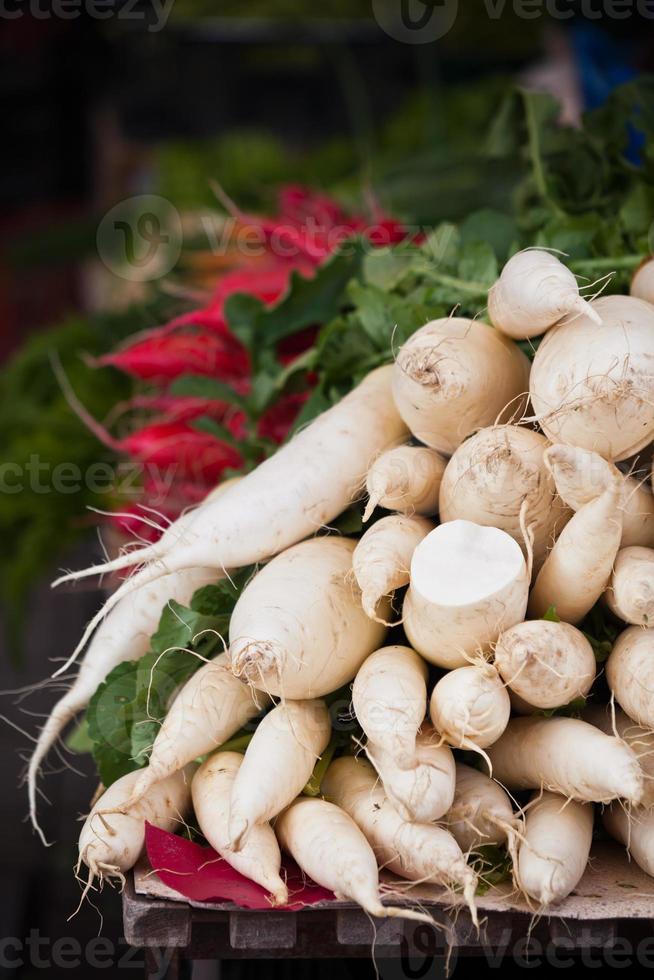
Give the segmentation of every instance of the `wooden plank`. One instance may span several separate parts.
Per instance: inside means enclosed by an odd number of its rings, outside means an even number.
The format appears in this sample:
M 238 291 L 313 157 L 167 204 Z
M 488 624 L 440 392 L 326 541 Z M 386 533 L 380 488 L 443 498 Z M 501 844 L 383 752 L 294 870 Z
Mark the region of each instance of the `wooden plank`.
M 291 949 L 296 945 L 297 933 L 297 913 L 266 911 L 257 912 L 239 911 L 229 913 L 229 935 L 231 947 L 235 949 Z
M 123 894 L 123 922 L 125 938 L 130 945 L 138 947 L 164 947 L 169 948 L 180 947 L 184 948 L 189 945 L 191 938 L 191 908 L 186 904 L 148 899 L 137 896 L 134 891 L 133 878 L 129 874 Z
M 399 946 L 404 934 L 404 920 L 388 918 L 384 919 L 372 919 L 361 910 L 356 908 L 351 909 L 341 909 L 336 911 L 336 939 L 339 944 L 345 946 L 364 946 L 371 948 L 372 944 L 385 947 Z

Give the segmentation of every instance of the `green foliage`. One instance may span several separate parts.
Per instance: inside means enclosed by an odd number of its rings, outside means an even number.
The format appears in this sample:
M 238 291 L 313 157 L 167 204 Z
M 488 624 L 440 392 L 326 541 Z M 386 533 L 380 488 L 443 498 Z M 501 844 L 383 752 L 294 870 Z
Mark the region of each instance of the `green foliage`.
M 493 887 L 511 880 L 513 867 L 511 857 L 505 849 L 493 844 L 479 846 L 472 851 L 470 857 L 473 866 L 478 875 L 478 884 L 476 894 L 481 896 L 486 894 Z

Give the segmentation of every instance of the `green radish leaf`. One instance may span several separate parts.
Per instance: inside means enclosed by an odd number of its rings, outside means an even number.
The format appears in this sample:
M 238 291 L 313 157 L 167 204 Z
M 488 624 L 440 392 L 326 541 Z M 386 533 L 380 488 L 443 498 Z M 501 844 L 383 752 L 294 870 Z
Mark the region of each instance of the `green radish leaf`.
M 479 846 L 470 853 L 470 861 L 479 877 L 476 895 L 484 895 L 493 887 L 511 880 L 513 867 L 511 857 L 505 849 L 493 844 Z
M 229 385 L 209 377 L 201 375 L 186 374 L 174 381 L 170 388 L 170 394 L 181 397 L 193 397 L 205 399 L 212 399 L 235 405 L 247 412 L 248 408 L 248 401 L 247 397 L 240 395 Z
M 93 749 L 93 743 L 88 731 L 88 723 L 86 717 L 84 717 L 69 735 L 65 738 L 65 744 L 68 749 L 77 754 L 84 754 L 91 753 Z
M 556 623 L 560 623 L 561 622 L 560 618 L 557 614 L 555 606 L 550 606 L 545 613 L 542 618 L 543 620 Z
M 473 241 L 464 248 L 459 261 L 457 273 L 458 277 L 463 280 L 482 284 L 487 288 L 493 285 L 499 274 L 498 262 L 494 251 L 489 243 L 482 241 Z

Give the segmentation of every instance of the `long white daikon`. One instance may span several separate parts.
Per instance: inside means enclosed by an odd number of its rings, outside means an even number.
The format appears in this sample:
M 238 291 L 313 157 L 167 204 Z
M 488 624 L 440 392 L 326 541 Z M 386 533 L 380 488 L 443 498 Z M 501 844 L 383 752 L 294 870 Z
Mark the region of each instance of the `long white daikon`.
M 534 794 L 526 810 L 524 837 L 519 846 L 517 873 L 516 877 L 520 888 L 528 896 L 536 901 L 541 909 L 546 909 L 568 896 L 578 884 L 587 866 L 592 841 L 593 825 L 593 804 L 569 800 L 557 794 L 546 792 Z
M 643 260 L 634 272 L 631 281 L 629 291 L 630 295 L 654 304 L 654 258 L 650 255 Z
M 599 728 L 608 735 L 616 735 L 628 743 L 637 757 L 644 776 L 644 790 L 640 806 L 644 808 L 654 807 L 654 731 L 643 728 L 626 715 L 626 713 L 614 704 L 590 704 L 583 710 L 583 719 Z
M 621 542 L 621 548 L 633 546 L 654 547 L 654 495 L 645 481 L 622 474 L 616 466 L 597 454 L 580 448 L 557 443 L 544 451 L 544 460 L 554 479 L 558 493 L 568 506 L 575 511 L 597 498 L 618 480 L 621 484 L 621 496 L 620 505 L 623 526 Z
M 277 820 L 275 829 L 282 848 L 290 853 L 300 867 L 312 880 L 333 892 L 337 899 L 354 901 L 372 916 L 407 918 L 432 924 L 432 920 L 428 915 L 408 908 L 381 905 L 378 870 L 374 852 L 363 833 L 349 815 L 339 807 L 323 799 L 301 798 L 284 811 Z
M 111 562 L 63 576 L 55 584 L 141 565 L 145 566 L 119 587 L 89 624 L 75 651 L 57 673 L 61 673 L 73 662 L 107 612 L 127 594 L 167 573 L 191 567 L 207 567 L 222 571 L 255 563 L 278 553 L 332 522 L 360 493 L 369 465 L 382 451 L 406 439 L 407 429 L 394 405 L 390 390 L 392 366 L 376 369 L 336 405 L 324 413 L 238 483 L 216 499 L 205 504 L 179 527 L 174 523 L 156 544 L 133 551 Z
M 369 741 L 400 768 L 411 768 L 417 764 L 416 747 L 416 738 L 426 714 L 427 690 L 427 665 L 411 648 L 404 646 L 388 646 L 380 649 L 367 658 L 356 675 L 352 690 L 352 702 L 357 719 Z
M 602 816 L 604 827 L 611 836 L 626 847 L 630 855 L 639 867 L 654 878 L 654 809 L 649 809 L 642 807 L 633 808 L 628 812 L 618 804 L 614 804 L 604 810 Z
M 352 574 L 352 556 L 356 543 L 349 539 L 332 536 L 311 539 L 286 550 L 261 569 L 247 585 L 236 603 L 230 622 L 230 653 L 233 672 L 256 687 L 283 698 L 304 699 L 322 696 L 351 681 L 367 656 L 381 645 L 386 629 L 381 623 L 370 619 L 363 610 L 360 591 Z
M 138 770 L 129 773 L 114 782 L 96 801 L 83 826 L 79 840 L 79 867 L 82 862 L 89 868 L 88 889 L 96 877 L 102 882 L 106 879 L 116 878 L 124 883 L 126 873 L 134 866 L 144 847 L 146 821 L 164 830 L 170 831 L 183 823 L 191 802 L 191 780 L 196 766 L 191 765 L 149 788 L 148 792 L 125 812 L 121 812 L 133 793 L 134 787 L 139 774 Z
M 435 527 L 426 517 L 397 514 L 380 519 L 369 528 L 358 541 L 352 559 L 353 571 L 361 591 L 363 607 L 369 617 L 375 620 L 378 616 L 378 607 L 381 600 L 392 595 L 394 591 L 408 584 L 410 575 L 409 569 L 413 552 L 422 539 Z
M 435 728 L 449 745 L 455 748 L 479 751 L 491 745 L 501 736 L 509 720 L 511 707 L 508 693 L 494 666 L 487 662 L 458 668 L 447 673 L 434 687 L 430 701 L 430 717 Z
M 463 852 L 467 853 L 487 844 L 506 845 L 515 862 L 517 842 L 521 832 L 521 820 L 514 812 L 509 797 L 503 788 L 486 774 L 457 761 L 455 790 L 452 804 L 443 820 L 444 826 L 452 833 Z
M 588 693 L 596 676 L 596 662 L 592 647 L 582 632 L 569 624 L 540 620 L 533 620 L 517 624 L 502 634 L 495 647 L 494 663 L 509 689 L 533 707 L 547 709 L 564 706 Z
M 461 888 L 466 901 L 476 924 L 475 892 L 476 888 L 476 875 L 468 865 L 456 841 L 448 831 L 433 824 L 408 822 L 399 815 L 387 797 L 372 766 L 364 760 L 345 755 L 331 763 L 322 782 L 322 790 L 325 797 L 348 813 L 361 830 L 373 848 L 379 866 L 409 880 Z
M 597 324 L 601 323 L 599 313 L 579 294 L 579 285 L 573 274 L 555 254 L 539 248 L 528 248 L 514 254 L 503 267 L 500 277 L 491 288 L 488 295 L 488 313 L 493 326 L 513 339 L 526 339 L 539 336 L 567 315 L 573 316 L 583 314 Z
M 372 742 L 366 744 L 366 753 L 380 776 L 386 794 L 399 814 L 408 822 L 430 823 L 441 818 L 451 806 L 455 789 L 455 761 L 451 750 L 429 724 L 425 725 L 416 740 L 416 752 L 417 764 L 409 769 L 400 768 L 392 759 Z
M 527 604 L 529 573 L 520 547 L 506 532 L 492 527 L 482 527 L 469 521 L 457 520 L 438 526 L 415 549 L 411 564 L 410 585 L 403 604 L 404 629 L 411 645 L 428 661 L 448 669 L 463 666 L 480 650 L 489 649 L 503 631 L 524 619 Z
M 287 701 L 277 706 L 265 716 L 258 726 L 246 750 L 243 762 L 236 775 L 230 798 L 229 837 L 231 848 L 240 851 L 254 826 L 269 822 L 298 796 L 310 778 L 317 761 L 329 743 L 332 725 L 329 712 L 323 700 L 316 699 L 308 701 Z
M 269 892 L 273 905 L 285 905 L 289 899 L 287 887 L 281 876 L 281 854 L 275 834 L 269 824 L 260 823 L 253 826 L 240 850 L 236 853 L 230 845 L 228 826 L 231 794 L 234 782 L 244 757 L 236 752 L 218 752 L 207 759 L 198 770 L 192 781 L 192 795 L 194 810 L 201 830 L 205 838 L 223 859 L 240 873 L 259 884 Z
M 400 414 L 415 437 L 425 444 L 450 456 L 468 435 L 482 427 L 521 418 L 525 408 L 530 366 L 527 358 L 513 342 L 482 321 L 452 316 L 431 321 L 413 334 L 398 353 L 393 375 L 393 396 Z
M 387 450 L 374 461 L 366 477 L 366 488 L 369 498 L 363 517 L 365 523 L 377 506 L 405 514 L 434 515 L 438 512 L 439 489 L 446 463 L 445 459 L 434 450 L 424 446 L 412 446 L 406 445 Z
M 616 558 L 611 578 L 605 594 L 605 600 L 612 612 L 626 623 L 643 626 L 654 626 L 654 549 L 635 546 L 621 549 Z
M 533 559 L 537 570 L 571 513 L 557 494 L 553 478 L 545 465 L 543 454 L 549 444 L 543 436 L 531 429 L 516 425 L 485 427 L 462 443 L 450 459 L 441 483 L 439 503 L 440 520 L 444 522 L 461 519 L 503 530 L 516 540 L 526 554 L 525 525 L 529 526 L 533 536 Z
M 607 735 L 585 721 L 564 717 L 536 717 L 511 719 L 502 737 L 488 751 L 495 778 L 510 790 L 544 789 L 581 802 L 608 802 L 617 798 L 636 805 L 641 801 L 644 790 L 644 779 L 636 755 L 627 743 L 616 737 Z
M 45 844 L 45 839 L 37 821 L 36 793 L 39 770 L 45 757 L 70 721 L 87 706 L 98 687 L 118 664 L 139 659 L 149 651 L 151 638 L 157 628 L 163 608 L 171 599 L 186 606 L 196 590 L 223 577 L 213 569 L 197 568 L 167 575 L 127 596 L 111 611 L 96 633 L 81 664 L 79 672 L 69 689 L 53 708 L 41 730 L 29 762 L 27 780 L 31 822 Z
M 567 623 L 576 624 L 586 615 L 605 591 L 620 544 L 622 535 L 622 513 L 620 507 L 620 483 L 616 481 L 598 497 L 578 510 L 564 528 L 546 559 L 537 577 L 529 598 L 528 613 L 531 618 L 542 617 L 553 605 L 559 618 Z
M 571 316 L 548 332 L 536 352 L 530 375 L 531 399 L 536 418 L 549 439 L 594 451 L 612 461 L 624 460 L 643 449 L 654 437 L 654 370 L 651 353 L 654 348 L 654 306 L 636 297 L 609 295 L 593 301 L 592 309 L 601 319 L 601 324 L 586 314 Z
M 610 688 L 618 703 L 631 719 L 650 730 L 654 730 L 654 628 L 646 629 L 636 626 L 630 626 L 619 635 L 606 664 L 606 678 Z
M 155 738 L 147 767 L 141 770 L 134 787 L 133 801 L 148 791 L 149 787 L 223 744 L 269 703 L 267 696 L 240 681 L 231 671 L 228 654 L 223 653 L 199 669 L 186 683 L 170 707 Z

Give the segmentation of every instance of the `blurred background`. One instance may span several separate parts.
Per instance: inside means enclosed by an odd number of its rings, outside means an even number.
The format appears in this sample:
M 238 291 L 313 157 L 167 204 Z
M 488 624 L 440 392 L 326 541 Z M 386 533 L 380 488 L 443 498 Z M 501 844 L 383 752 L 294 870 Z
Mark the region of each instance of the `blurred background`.
M 404 0 L 249 0 L 162 0 L 158 2 L 6 0 L 0 12 L 0 95 L 4 135 L 0 180 L 0 444 L 4 463 L 44 458 L 51 466 L 71 458 L 82 465 L 113 458 L 115 447 L 102 443 L 71 412 L 52 373 L 51 353 L 60 356 L 82 402 L 102 421 L 133 393 L 124 371 L 90 369 L 88 357 L 106 353 L 131 334 L 161 322 L 209 292 L 225 265 L 209 247 L 226 214 L 277 214 L 280 185 L 306 185 L 338 201 L 344 213 L 398 221 L 412 229 L 460 219 L 477 208 L 508 209 L 522 165 L 518 154 L 490 155 L 485 152 L 514 83 L 557 96 L 561 125 L 578 126 L 584 110 L 600 107 L 615 86 L 653 68 L 652 19 L 637 5 L 593 2 L 538 4 Z M 97 501 L 84 492 L 41 492 L 34 482 L 17 492 L 4 469 L 0 514 L 2 561 L 3 649 L 0 666 L 2 697 L 0 813 L 5 830 L 0 901 L 0 937 L 71 936 L 84 943 L 99 932 L 117 942 L 121 934 L 119 897 L 113 892 L 98 899 L 105 921 L 88 905 L 67 925 L 80 894 L 72 873 L 75 818 L 88 806 L 93 769 L 86 755 L 62 756 L 60 775 L 43 783 L 51 806 L 41 800 L 46 835 L 60 845 L 45 850 L 25 821 L 26 794 L 17 790 L 29 741 L 54 696 L 52 689 L 23 694 L 70 650 L 98 602 L 98 593 L 80 588 L 54 600 L 47 585 L 56 568 L 86 565 L 98 555 L 97 524 L 84 509 Z M 106 236 L 107 216 L 138 195 L 156 195 L 155 217 L 172 213 L 184 239 L 162 271 L 171 276 L 164 290 L 155 266 L 145 275 L 124 273 Z M 32 950 L 2 946 L 1 975 L 35 978 L 44 972 Z M 51 975 L 69 976 L 72 968 L 51 963 Z M 146 243 L 158 226 L 142 230 Z

